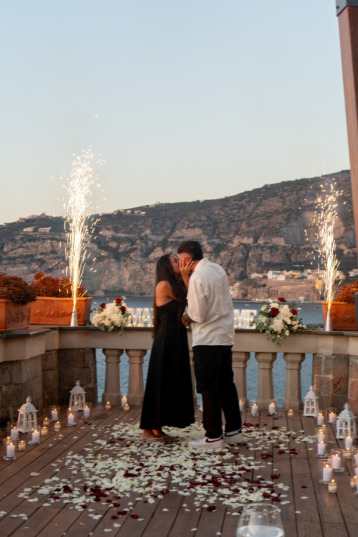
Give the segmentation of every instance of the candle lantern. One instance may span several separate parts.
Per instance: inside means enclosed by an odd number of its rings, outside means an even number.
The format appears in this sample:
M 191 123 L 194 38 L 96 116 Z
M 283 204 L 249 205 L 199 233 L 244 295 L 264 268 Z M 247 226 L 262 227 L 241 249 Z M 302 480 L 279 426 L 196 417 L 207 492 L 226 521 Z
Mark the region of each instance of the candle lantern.
M 345 403 L 343 411 L 339 415 L 336 421 L 336 439 L 344 439 L 348 436 L 350 436 L 354 442 L 357 435 L 356 428 L 356 417 L 349 409 L 348 403 Z
M 70 395 L 69 407 L 76 410 L 82 410 L 85 406 L 85 392 L 83 389 L 80 385 L 80 381 L 78 379 L 76 382 L 76 386 L 71 390 Z
M 24 433 L 31 432 L 33 428 L 37 426 L 37 412 L 38 412 L 34 406 L 31 402 L 31 397 L 28 396 L 26 399 L 26 403 L 22 405 L 18 412 L 19 412 L 18 419 L 17 423 L 19 431 Z
M 318 396 L 316 396 L 313 390 L 313 386 L 310 386 L 310 390 L 307 394 L 304 399 L 304 411 L 303 415 L 306 416 L 310 416 L 315 417 L 317 416 L 319 411 L 318 404 Z

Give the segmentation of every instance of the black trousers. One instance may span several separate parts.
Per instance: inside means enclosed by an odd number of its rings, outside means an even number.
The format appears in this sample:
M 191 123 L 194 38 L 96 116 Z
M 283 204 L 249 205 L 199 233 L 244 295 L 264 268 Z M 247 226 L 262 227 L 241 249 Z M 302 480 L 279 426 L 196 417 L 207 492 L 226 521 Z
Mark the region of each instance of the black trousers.
M 193 347 L 193 353 L 197 390 L 202 395 L 203 409 L 203 424 L 206 432 L 206 436 L 210 438 L 219 438 L 222 434 L 222 410 L 226 420 L 225 431 L 229 432 L 237 430 L 241 428 L 241 416 L 239 405 L 237 390 L 233 380 L 232 359 L 232 355 L 231 346 L 211 346 L 199 345 Z

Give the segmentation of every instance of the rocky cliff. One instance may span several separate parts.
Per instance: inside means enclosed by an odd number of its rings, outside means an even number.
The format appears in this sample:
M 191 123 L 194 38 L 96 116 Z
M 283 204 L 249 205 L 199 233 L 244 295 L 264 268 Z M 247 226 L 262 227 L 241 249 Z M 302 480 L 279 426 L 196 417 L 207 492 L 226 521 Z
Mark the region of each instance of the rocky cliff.
M 154 265 L 159 256 L 168 251 L 174 251 L 182 240 L 195 239 L 200 241 L 206 254 L 225 268 L 231 284 L 243 279 L 253 272 L 260 272 L 272 269 L 290 269 L 299 267 L 319 266 L 314 257 L 314 229 L 312 222 L 317 195 L 321 192 L 322 178 L 311 178 L 273 184 L 222 199 L 141 207 L 124 212 L 101 215 L 94 234 L 88 244 L 88 260 L 85 267 L 83 283 L 92 294 L 103 295 L 119 292 L 130 294 L 152 294 Z M 43 216 L 26 219 L 0 227 L 0 271 L 23 276 L 29 282 L 38 270 L 58 276 L 66 269 L 65 253 L 66 239 L 62 218 Z M 337 190 L 341 190 L 338 219 L 335 232 L 337 248 L 336 252 L 341 264 L 340 268 L 346 270 L 357 266 L 349 171 L 344 171 L 325 177 L 325 181 L 336 180 Z

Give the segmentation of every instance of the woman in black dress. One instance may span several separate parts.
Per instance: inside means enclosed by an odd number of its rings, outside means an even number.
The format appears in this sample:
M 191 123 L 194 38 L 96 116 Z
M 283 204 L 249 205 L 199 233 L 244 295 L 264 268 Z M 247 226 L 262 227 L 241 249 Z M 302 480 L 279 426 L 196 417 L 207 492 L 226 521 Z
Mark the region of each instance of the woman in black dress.
M 180 320 L 186 305 L 186 289 L 179 268 L 178 258 L 172 254 L 166 254 L 159 258 L 156 267 L 156 282 L 154 302 L 154 339 L 151 352 L 140 424 L 143 440 L 162 443 L 166 435 L 162 430 L 162 426 L 169 426 L 183 428 L 194 422 L 194 408 L 188 345 L 186 329 Z

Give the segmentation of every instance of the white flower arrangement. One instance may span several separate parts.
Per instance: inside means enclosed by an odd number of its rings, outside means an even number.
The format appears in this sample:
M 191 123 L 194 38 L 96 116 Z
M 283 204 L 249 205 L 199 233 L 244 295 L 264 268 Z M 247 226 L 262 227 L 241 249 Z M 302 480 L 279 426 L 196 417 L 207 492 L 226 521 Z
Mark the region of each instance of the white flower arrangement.
M 283 297 L 277 299 L 277 302 L 265 302 L 260 310 L 258 320 L 253 322 L 253 327 L 260 332 L 264 332 L 270 340 L 280 346 L 281 344 L 287 336 L 298 331 L 307 329 L 306 325 L 304 325 L 298 315 L 299 310 L 294 307 L 296 305 L 292 302 L 288 304 Z
M 104 331 L 118 331 L 122 334 L 125 326 L 127 325 L 130 318 L 130 313 L 128 312 L 124 297 L 118 297 L 113 302 L 108 304 L 104 303 L 100 304 L 98 309 L 94 310 L 94 314 L 91 320 L 92 325 Z

